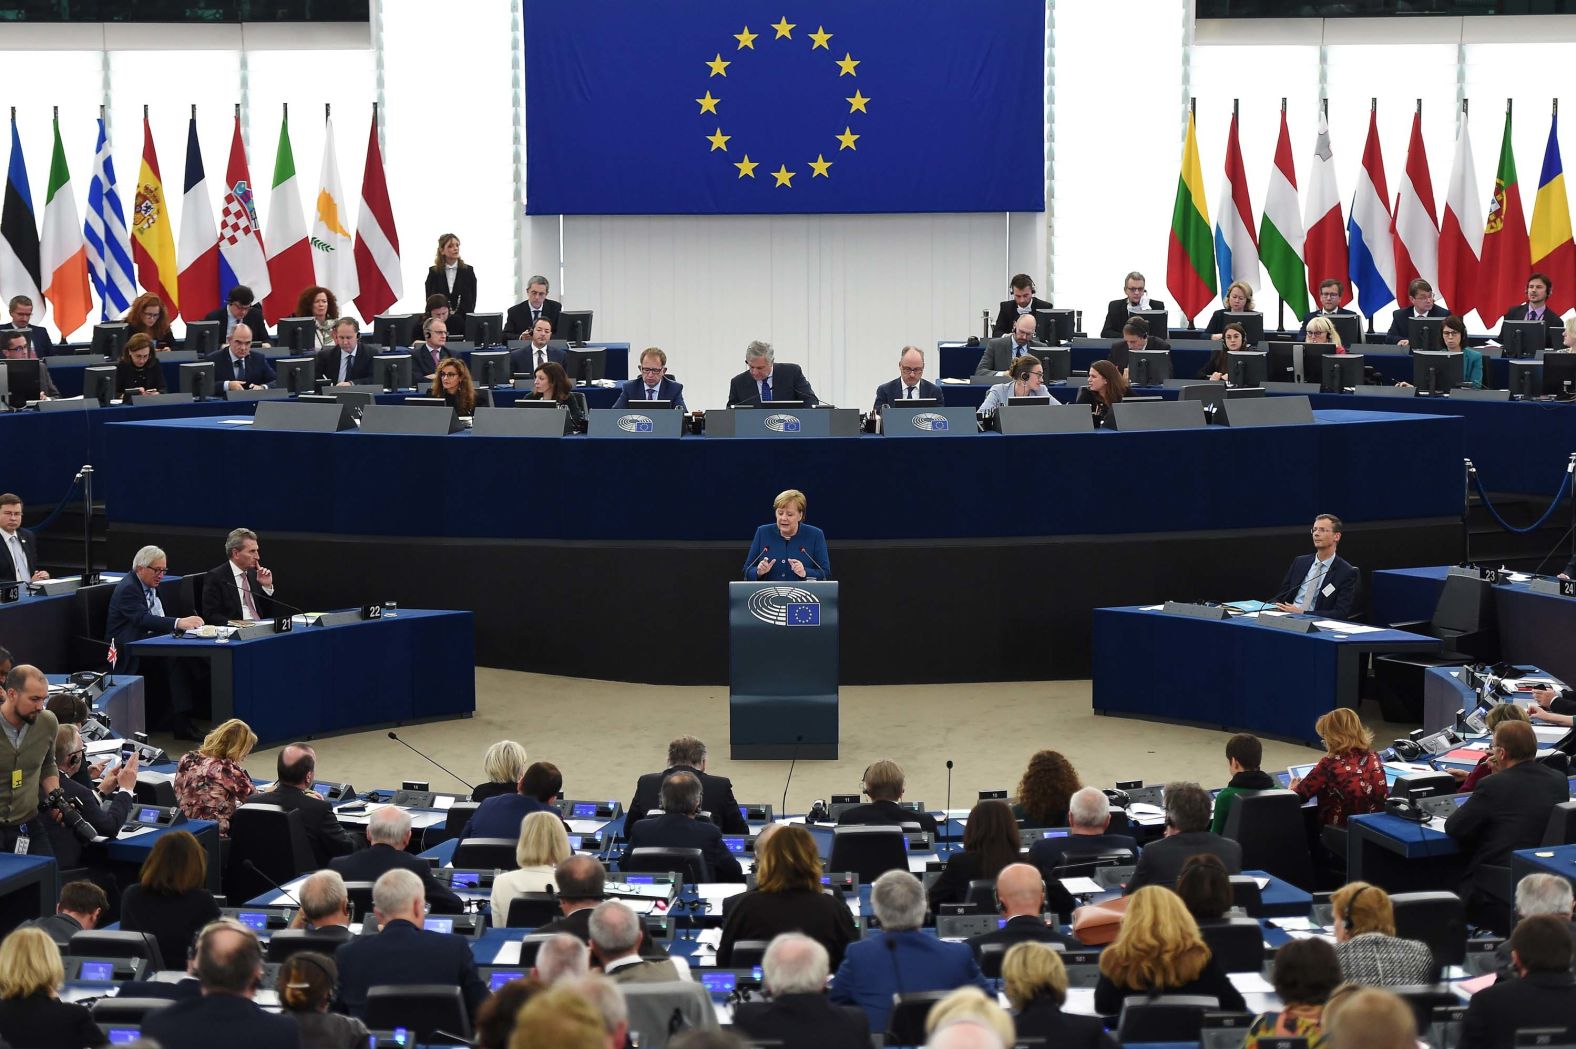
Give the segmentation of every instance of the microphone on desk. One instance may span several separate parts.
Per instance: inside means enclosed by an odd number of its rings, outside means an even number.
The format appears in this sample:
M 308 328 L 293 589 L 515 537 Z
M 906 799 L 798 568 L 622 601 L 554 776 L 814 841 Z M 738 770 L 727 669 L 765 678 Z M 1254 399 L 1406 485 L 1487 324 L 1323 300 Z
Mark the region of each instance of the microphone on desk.
M 796 763 L 798 750 L 803 738 L 802 734 L 795 737 L 791 761 L 778 814 L 780 819 L 787 814 L 786 802 L 789 786 Z
M 474 786 L 440 764 L 431 757 L 399 737 L 394 731 L 390 730 L 386 735 L 391 739 L 399 743 L 467 787 L 474 790 Z
M 946 800 L 943 812 L 943 818 L 948 825 L 949 832 L 951 829 L 950 804 L 950 800 L 954 762 L 951 758 L 946 761 L 947 775 Z
M 799 550 L 805 557 L 824 577 L 829 575 L 826 569 L 810 555 L 805 547 L 801 545 Z
M 260 868 L 250 859 L 243 859 L 243 866 L 273 887 L 293 903 L 298 909 L 302 907 L 300 901 L 281 885 Z

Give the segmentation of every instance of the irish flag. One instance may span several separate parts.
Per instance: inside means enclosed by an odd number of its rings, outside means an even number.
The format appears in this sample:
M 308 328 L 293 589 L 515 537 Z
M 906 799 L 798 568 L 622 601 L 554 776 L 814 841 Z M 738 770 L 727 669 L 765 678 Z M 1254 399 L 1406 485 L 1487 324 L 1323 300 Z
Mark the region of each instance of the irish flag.
M 1213 244 L 1193 116 L 1190 110 L 1188 121 L 1168 248 L 1167 286 L 1190 323 L 1217 295 Z
M 263 302 L 265 320 L 270 324 L 295 313 L 296 302 L 301 291 L 315 283 L 312 255 L 301 207 L 286 113 L 282 120 L 273 176 L 270 203 L 272 218 L 266 241 L 270 248 L 266 259 L 271 290 Z
M 1292 308 L 1299 319 L 1307 312 L 1308 302 L 1303 254 L 1304 232 L 1298 209 L 1297 185 L 1285 109 L 1283 102 L 1279 136 L 1267 190 L 1259 235 L 1260 257 L 1281 300 Z
M 52 308 L 55 322 L 64 336 L 79 329 L 87 319 L 91 306 L 86 248 L 64 151 L 57 117 L 54 123 L 54 143 L 40 247 L 42 276 L 45 283 L 43 293 Z

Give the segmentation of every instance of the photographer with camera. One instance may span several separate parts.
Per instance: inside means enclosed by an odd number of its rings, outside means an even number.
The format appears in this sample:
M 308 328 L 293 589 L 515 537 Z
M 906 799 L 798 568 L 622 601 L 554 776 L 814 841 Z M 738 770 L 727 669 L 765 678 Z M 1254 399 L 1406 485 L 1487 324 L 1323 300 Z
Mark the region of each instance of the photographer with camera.
M 55 736 L 58 726 L 55 716 L 45 709 L 48 688 L 44 674 L 34 666 L 24 664 L 13 667 L 4 680 L 4 697 L 0 704 L 0 849 L 7 853 L 51 855 L 51 844 L 39 811 L 41 798 L 61 789 L 55 757 Z
M 60 778 L 60 805 L 53 805 L 54 795 L 44 798 L 51 817 L 44 826 L 61 870 L 81 866 L 83 846 L 98 836 L 116 838 L 131 809 L 137 773 L 137 757 L 134 752 L 123 765 L 107 772 L 96 789 L 84 786 L 73 777 L 85 762 L 86 748 L 76 724 L 65 724 L 58 727 L 55 738 L 55 759 Z

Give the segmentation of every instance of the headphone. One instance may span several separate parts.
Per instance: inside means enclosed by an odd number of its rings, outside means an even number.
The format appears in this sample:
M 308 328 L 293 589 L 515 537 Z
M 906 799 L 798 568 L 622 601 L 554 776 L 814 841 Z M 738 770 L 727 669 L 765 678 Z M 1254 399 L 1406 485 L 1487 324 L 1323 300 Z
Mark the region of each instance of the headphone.
M 292 960 L 316 968 L 327 981 L 329 985 L 327 999 L 332 1001 L 337 993 L 337 979 L 334 973 L 318 959 L 311 956 L 311 952 L 298 952 L 283 964 L 288 965 Z M 280 990 L 287 988 L 306 989 L 310 986 L 303 983 L 292 983 L 284 985 Z
M 1363 885 L 1356 890 L 1349 899 L 1346 906 L 1345 913 L 1342 917 L 1342 921 L 1350 934 L 1352 926 L 1352 916 L 1356 901 L 1369 887 L 1368 885 Z
M 993 883 L 993 896 L 996 912 L 1005 913 L 1006 908 L 1001 899 L 998 891 Z M 1048 888 L 1042 876 L 1040 883 L 1042 896 L 1042 910 L 1049 897 Z

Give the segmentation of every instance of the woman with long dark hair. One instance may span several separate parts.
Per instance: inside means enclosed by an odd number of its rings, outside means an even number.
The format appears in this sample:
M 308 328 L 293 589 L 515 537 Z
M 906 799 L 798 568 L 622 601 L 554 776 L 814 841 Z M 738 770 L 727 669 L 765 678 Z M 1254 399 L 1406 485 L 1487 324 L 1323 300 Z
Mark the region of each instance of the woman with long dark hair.
M 1019 859 L 1021 844 L 1017 823 L 1008 805 L 1000 800 L 980 801 L 970 812 L 964 834 L 962 851 L 951 856 L 941 874 L 928 891 L 928 901 L 933 912 L 940 903 L 966 902 L 970 882 L 979 879 L 995 879 L 1003 868 Z

